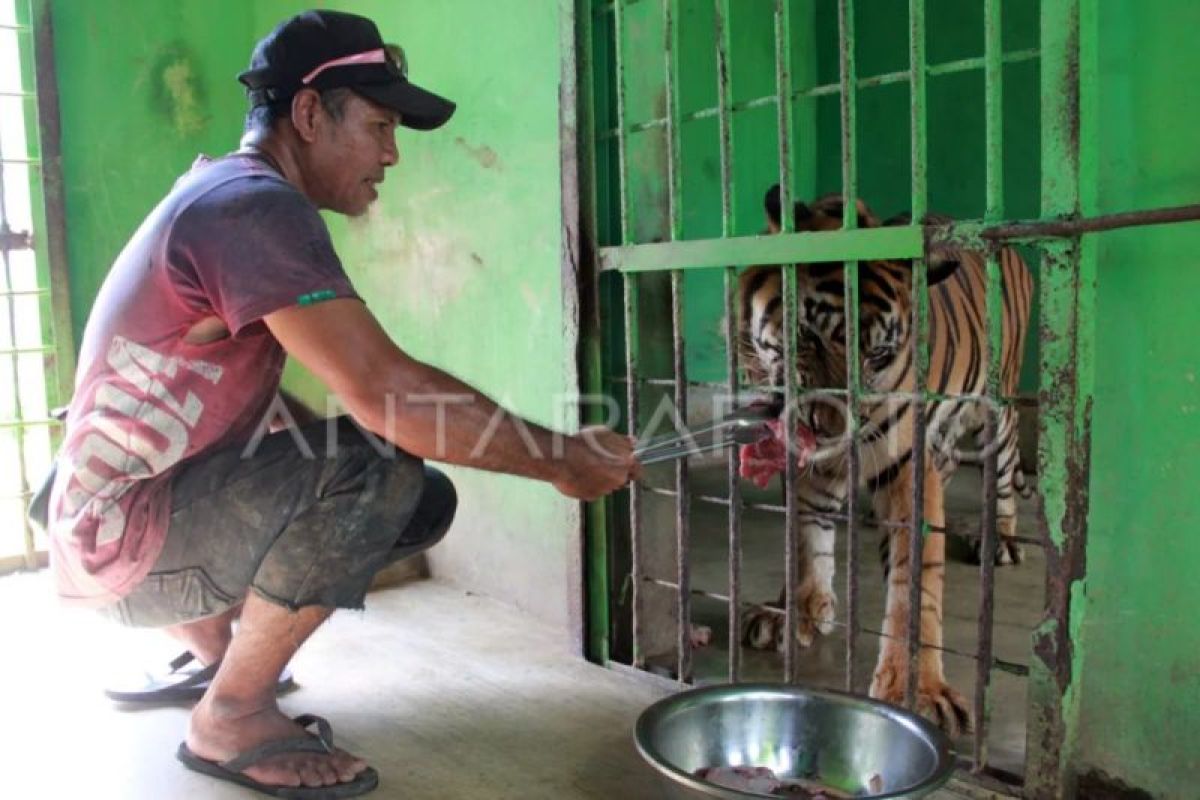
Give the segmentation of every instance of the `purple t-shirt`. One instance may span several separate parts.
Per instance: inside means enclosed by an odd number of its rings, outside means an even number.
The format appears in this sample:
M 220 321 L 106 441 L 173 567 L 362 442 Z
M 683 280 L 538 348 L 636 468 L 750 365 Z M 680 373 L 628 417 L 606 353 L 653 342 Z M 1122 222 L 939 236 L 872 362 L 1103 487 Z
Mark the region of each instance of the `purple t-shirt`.
M 316 206 L 261 159 L 240 154 L 213 161 L 200 159 L 146 219 L 117 259 L 98 295 L 84 334 L 66 432 L 50 506 L 50 543 L 58 590 L 64 600 L 90 605 L 108 604 L 128 593 L 150 571 L 164 543 L 170 510 L 170 478 L 180 463 L 213 449 L 249 441 L 264 418 L 278 390 L 285 354 L 261 318 L 288 306 L 341 297 L 359 297 L 344 272 Z M 216 317 L 231 334 L 204 344 L 186 343 L 185 336 L 196 324 Z

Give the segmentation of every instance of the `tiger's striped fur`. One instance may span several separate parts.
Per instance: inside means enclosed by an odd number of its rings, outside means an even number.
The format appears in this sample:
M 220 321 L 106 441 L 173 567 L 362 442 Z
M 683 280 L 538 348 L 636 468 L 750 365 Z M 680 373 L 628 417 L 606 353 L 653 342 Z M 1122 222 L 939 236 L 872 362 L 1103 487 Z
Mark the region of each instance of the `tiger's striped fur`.
M 871 689 L 872 696 L 902 702 L 907 672 L 909 532 L 901 523 L 911 520 L 913 413 L 909 399 L 859 401 L 856 444 L 861 483 L 871 491 L 876 518 L 889 522 L 882 549 L 888 585 L 883 641 Z M 832 630 L 834 619 L 834 526 L 829 516 L 842 510 L 848 491 L 844 409 L 836 402 L 809 394 L 803 402 L 799 415 L 823 443 L 797 486 L 801 533 L 798 640 L 804 645 Z M 979 252 L 939 249 L 929 255 L 929 350 L 927 390 L 943 396 L 985 393 L 988 355 L 985 308 L 985 260 Z M 913 392 L 914 380 L 911 317 L 911 262 L 871 261 L 859 264 L 861 386 L 867 392 Z M 846 387 L 846 372 L 843 264 L 810 264 L 797 269 L 798 327 L 795 371 L 800 390 Z M 753 382 L 780 388 L 784 382 L 781 270 L 777 267 L 756 267 L 740 276 L 740 332 L 744 363 Z M 981 437 L 986 414 L 978 401 L 947 399 L 927 403 L 924 519 L 936 530 L 944 529 L 943 487 L 959 461 L 958 441 L 965 436 Z M 1012 396 L 1017 388 L 1030 312 L 1032 282 L 1027 266 L 1016 252 L 1005 247 L 999 254 L 1003 286 L 1001 392 Z M 1018 457 L 1015 407 L 1007 404 L 998 414 L 998 526 L 1003 545 L 996 556 L 999 563 L 1018 562 L 1021 553 L 1015 541 L 1015 491 L 1026 492 Z M 971 725 L 965 701 L 944 679 L 940 650 L 924 648 L 920 655 L 919 708 L 952 732 Z M 936 647 L 942 645 L 942 591 L 944 576 L 945 535 L 935 531 L 924 543 L 922 574 L 921 642 Z M 842 227 L 842 198 L 828 195 L 809 206 L 796 203 L 795 228 L 799 231 L 833 230 Z M 743 633 L 749 646 L 783 646 L 783 615 L 761 610 L 746 617 Z M 766 197 L 771 230 L 778 231 L 778 187 Z M 858 210 L 859 227 L 878 227 L 879 221 L 860 200 Z

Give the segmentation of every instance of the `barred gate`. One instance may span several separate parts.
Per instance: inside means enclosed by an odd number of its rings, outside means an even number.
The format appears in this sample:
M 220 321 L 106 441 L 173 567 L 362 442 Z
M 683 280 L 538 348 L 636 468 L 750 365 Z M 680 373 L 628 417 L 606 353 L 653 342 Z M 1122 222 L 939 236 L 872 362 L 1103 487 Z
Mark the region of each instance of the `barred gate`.
M 51 416 L 50 409 L 65 404 L 73 381 L 74 352 L 70 329 L 62 184 L 60 167 L 57 95 L 53 64 L 53 35 L 46 0 L 0 0 L 0 460 L 4 466 L 0 489 L 0 574 L 16 569 L 30 569 L 46 563 L 46 543 L 39 540 L 25 518 L 28 501 L 44 477 L 61 435 L 61 423 Z
M 1081 114 L 1094 126 L 1095 6 L 1078 0 L 1034 0 L 1036 43 L 1006 48 L 1004 18 L 1018 3 L 980 0 L 982 53 L 929 63 L 926 39 L 967 2 L 838 0 L 575 0 L 573 18 L 564 29 L 564 270 L 580 331 L 580 384 L 585 392 L 623 398 L 623 424 L 632 435 L 647 436 L 646 398 L 669 396 L 677 421 L 689 421 L 688 394 L 703 388 L 736 396 L 744 389 L 734 339 L 736 276 L 748 265 L 784 265 L 785 363 L 794 363 L 797 329 L 795 270 L 816 262 L 844 262 L 847 353 L 856 353 L 859 260 L 925 258 L 935 244 L 948 243 L 986 252 L 989 368 L 985 401 L 995 406 L 1023 401 L 999 392 L 999 245 L 1023 246 L 1037 253 L 1036 398 L 1038 420 L 1036 529 L 1021 537 L 1045 552 L 1044 601 L 1023 665 L 1003 661 L 993 653 L 995 567 L 986 557 L 979 568 L 979 613 L 973 700 L 974 740 L 959 743 L 961 769 L 979 782 L 991 782 L 988 741 L 993 679 L 998 670 L 1027 677 L 1026 744 L 1022 774 L 1002 775 L 1003 787 L 1030 797 L 1061 797 L 1072 786 L 1068 748 L 1078 705 L 1071 601 L 1084 576 L 1092 372 L 1093 259 L 1084 234 L 1129 226 L 1200 219 L 1200 205 L 1082 218 L 1081 203 Z M 792 458 L 784 474 L 784 505 L 748 502 L 739 483 L 737 453 L 729 451 L 723 496 L 696 493 L 686 460 L 675 464 L 672 490 L 643 485 L 588 508 L 581 551 L 583 648 L 590 659 L 650 680 L 664 680 L 642 646 L 652 631 L 638 599 L 651 590 L 673 593 L 675 661 L 668 676 L 675 689 L 696 679 L 690 628 L 695 597 L 726 604 L 728 620 L 727 663 L 719 681 L 737 682 L 746 674 L 738 623 L 755 602 L 744 595 L 742 516 L 749 508 L 783 516 L 787 632 L 796 626 L 797 466 Z M 861 90 L 900 86 L 906 89 L 908 155 L 907 206 L 916 221 L 929 209 L 929 76 L 978 73 L 983 81 L 974 98 L 983 109 L 981 212 L 947 225 L 855 229 L 854 202 L 862 182 L 857 120 Z M 1015 214 L 1006 208 L 1005 69 L 1022 63 L 1036 66 L 1031 101 L 1039 141 L 1034 208 Z M 841 170 L 836 187 L 846 199 L 843 229 L 818 233 L 791 232 L 791 199 L 814 197 L 815 144 L 822 117 L 804 102 L 836 98 Z M 908 40 L 902 67 L 859 76 L 855 5 L 878 10 L 906 5 L 907 20 L 888 34 Z M 697 591 L 692 582 L 693 508 L 701 503 L 726 509 L 728 592 Z M 862 638 L 874 634 L 860 617 L 859 510 L 852 490 L 845 510 L 846 604 L 839 621 L 846 631 L 845 690 L 862 692 L 853 669 Z M 650 495 L 673 499 L 673 575 L 645 567 L 657 531 L 646 531 L 644 511 Z M 928 296 L 924 269 L 913 269 L 916 390 L 908 399 L 927 401 Z M 812 72 L 815 6 L 836 18 L 837 81 L 821 83 Z M 769 179 L 781 185 L 782 232 L 763 237 L 745 221 L 746 193 L 759 198 Z M 982 540 L 982 553 L 991 553 L 997 536 L 994 450 L 984 462 L 978 530 L 958 532 Z M 915 700 L 921 569 L 915 567 L 909 587 L 907 703 Z M 717 153 L 716 205 L 687 168 L 689 148 Z M 713 327 L 723 318 L 719 376 L 689 374 L 707 343 L 703 320 Z M 921 517 L 923 484 L 915 480 L 909 562 L 917 566 L 928 527 Z M 750 116 L 770 113 L 774 131 L 770 152 L 745 135 Z M 778 678 L 793 681 L 802 655 L 788 634 Z M 848 385 L 837 394 L 849 404 L 867 398 L 851 354 Z M 709 75 L 714 102 L 697 104 L 696 75 Z M 798 391 L 787 369 L 785 415 L 793 416 Z M 919 441 L 925 434 L 924 402 L 913 402 Z M 585 421 L 605 421 L 594 406 L 583 407 Z M 860 468 L 850 448 L 852 480 Z M 916 475 L 925 449 L 916 447 Z

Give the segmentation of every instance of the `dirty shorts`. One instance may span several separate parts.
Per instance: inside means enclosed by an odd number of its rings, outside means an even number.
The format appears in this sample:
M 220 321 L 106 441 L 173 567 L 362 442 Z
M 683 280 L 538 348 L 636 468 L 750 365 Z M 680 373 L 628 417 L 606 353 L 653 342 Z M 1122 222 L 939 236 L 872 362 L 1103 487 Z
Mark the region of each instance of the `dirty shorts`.
M 370 582 L 379 569 L 437 544 L 451 524 L 458 500 L 450 479 L 417 458 L 363 432 L 347 416 L 270 434 L 251 450 L 241 445 L 203 455 L 181 466 L 171 482 L 171 515 L 164 547 L 149 575 L 125 598 L 101 612 L 129 626 L 163 627 L 221 613 L 242 600 L 250 589 L 272 603 L 292 609 L 313 605 L 335 608 L 361 608 Z

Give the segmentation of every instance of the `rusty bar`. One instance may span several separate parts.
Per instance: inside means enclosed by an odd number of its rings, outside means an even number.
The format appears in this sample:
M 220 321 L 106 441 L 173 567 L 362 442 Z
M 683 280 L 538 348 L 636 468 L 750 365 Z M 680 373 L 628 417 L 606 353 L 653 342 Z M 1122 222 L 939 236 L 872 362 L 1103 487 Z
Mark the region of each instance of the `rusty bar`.
M 859 479 L 859 455 L 857 445 L 858 421 L 858 395 L 860 391 L 858 261 L 846 261 L 844 265 L 844 306 L 846 313 L 847 412 L 845 416 L 848 434 L 846 515 L 847 519 L 846 560 L 847 630 L 845 660 L 845 687 L 850 693 L 856 690 L 857 635 L 859 624 L 859 539 L 857 491 Z M 855 55 L 854 12 L 853 0 L 838 0 L 840 65 L 840 105 L 842 138 L 843 230 L 852 230 L 858 227 L 857 212 L 857 139 L 856 135 L 857 75 Z
M 631 602 L 632 624 L 632 649 L 634 666 L 644 667 L 644 656 L 641 650 L 642 634 L 641 604 L 642 552 L 642 485 L 636 481 L 630 485 L 629 509 L 632 591 Z M 638 276 L 626 274 L 623 283 L 626 338 L 626 369 L 629 376 L 637 376 L 638 364 Z M 631 379 L 627 384 L 627 433 L 631 436 L 638 436 L 639 412 L 639 389 L 637 381 Z
M 775 0 L 775 50 L 780 206 L 780 232 L 786 235 L 793 230 L 791 187 L 792 174 L 791 111 L 790 17 L 788 0 Z M 785 607 L 784 664 L 785 682 L 795 682 L 797 671 L 797 643 L 795 633 L 798 621 L 797 600 L 799 530 L 796 490 L 799 471 L 794 452 L 789 448 L 783 484 L 787 511 L 785 519 Z M 798 399 L 795 373 L 797 329 L 797 284 L 794 265 L 785 265 L 782 272 L 784 339 L 784 395 L 783 428 L 789 441 L 797 424 Z
M 972 771 L 980 774 L 988 765 L 987 741 L 991 703 L 991 676 L 990 663 L 993 651 L 995 600 L 995 554 L 997 543 L 998 407 L 987 401 L 985 406 L 985 445 L 982 478 L 982 495 L 980 561 L 980 600 L 977 632 L 979 657 L 976 668 L 973 714 L 975 724 Z M 1004 212 L 1003 157 L 1003 81 L 1001 8 L 999 0 L 984 0 L 985 78 L 985 223 L 1002 219 Z M 1001 392 L 1002 327 L 1003 299 L 997 248 L 991 247 L 986 254 L 986 271 L 985 298 L 988 347 L 986 393 L 989 397 L 998 397 Z
M 917 696 L 920 647 L 921 584 L 925 527 L 923 518 L 926 421 L 926 403 L 919 400 L 913 404 L 912 473 L 912 501 L 909 546 L 909 577 L 907 641 L 909 659 L 905 700 L 910 709 L 915 708 Z M 927 151 L 925 29 L 925 0 L 910 0 L 911 140 L 911 213 L 914 220 L 922 219 L 927 209 Z M 924 258 L 913 261 L 912 323 L 914 394 L 925 395 L 928 354 L 928 304 Z
M 613 5 L 614 23 L 614 82 L 616 98 L 618 167 L 619 194 L 620 241 L 622 245 L 629 245 L 629 209 L 627 161 L 627 130 L 625 114 L 625 83 L 623 51 L 624 47 L 624 15 L 623 10 L 624 0 L 616 0 Z
M 934 76 L 953 74 L 983 68 L 983 58 L 970 58 L 927 67 L 927 75 Z M 912 74 L 909 69 L 858 79 L 855 84 L 858 89 L 862 89 L 907 82 Z M 841 91 L 841 83 L 830 83 L 793 91 L 792 100 L 837 94 Z M 730 107 L 733 113 L 773 105 L 777 102 L 777 96 L 773 94 L 734 103 Z M 1003 59 L 1005 65 L 1035 60 L 1040 56 L 1040 51 L 1036 49 L 1007 52 Z M 718 105 L 693 111 L 681 117 L 682 121 L 686 122 L 714 117 L 721 113 Z M 599 140 L 606 140 L 615 137 L 618 133 L 615 128 L 598 133 Z M 642 123 L 647 126 L 664 125 L 665 117 Z
M 722 237 L 728 239 L 734 235 L 733 226 L 733 137 L 732 114 L 733 99 L 729 59 L 732 46 L 730 23 L 730 0 L 714 0 L 715 40 L 717 61 L 719 146 L 721 193 Z
M 729 683 L 737 682 L 740 676 L 741 660 L 740 634 L 741 626 L 740 608 L 742 553 L 741 524 L 742 497 L 739 476 L 739 449 L 731 446 L 727 452 L 727 466 L 728 541 L 729 551 L 728 580 L 730 599 L 728 614 Z M 739 388 L 738 369 L 739 364 L 736 328 L 736 316 L 735 301 L 737 282 L 736 270 L 728 268 L 724 274 L 726 370 L 730 397 L 737 398 Z
M 1040 521 L 1046 541 L 1046 609 L 1033 635 L 1027 732 L 1026 796 L 1037 799 L 1076 796 L 1072 758 L 1080 721 L 1079 655 L 1074 635 L 1085 626 L 1086 605 L 1081 602 L 1086 571 L 1085 551 L 1088 533 L 1090 437 L 1095 355 L 1095 298 L 1096 266 L 1093 249 L 1076 238 L 1042 244 L 1039 333 L 1040 367 L 1039 459 Z M 1042 216 L 1076 219 L 1081 211 L 1081 147 L 1087 147 L 1088 162 L 1094 170 L 1093 136 L 1081 136 L 1081 108 L 1088 111 L 1088 122 L 1094 124 L 1098 12 L 1095 4 L 1072 0 L 1043 0 L 1041 7 L 1042 72 L 1041 76 Z M 1090 93 L 1086 106 L 1080 102 L 1083 93 Z
M 671 241 L 682 239 L 681 178 L 681 155 L 677 80 L 678 68 L 678 33 L 676 0 L 662 0 L 664 31 L 663 39 L 667 120 L 668 211 Z M 682 684 L 690 681 L 692 673 L 692 657 L 690 631 L 691 609 L 690 576 L 690 504 L 688 496 L 688 460 L 682 458 L 675 461 L 676 503 L 676 538 L 677 578 L 680 589 L 677 593 L 677 677 Z M 686 427 L 688 417 L 685 343 L 683 338 L 684 314 L 684 273 L 680 270 L 672 270 L 671 275 L 672 328 L 674 388 L 677 418 L 680 424 Z
M 997 502 L 998 454 L 996 446 L 998 428 L 996 416 L 992 408 L 986 410 L 985 439 L 987 450 L 982 471 L 983 491 L 980 554 L 980 597 L 978 631 L 978 659 L 976 663 L 975 692 L 973 700 L 974 734 L 973 771 L 977 773 L 986 769 L 988 757 L 987 741 L 991 704 L 991 664 L 993 657 L 995 598 L 995 555 L 997 544 Z
M 730 23 L 730 0 L 714 0 L 715 42 L 717 60 L 719 145 L 721 190 L 722 238 L 733 237 L 733 160 L 731 108 L 733 104 L 729 59 L 732 46 Z M 727 453 L 728 544 L 729 548 L 728 571 L 729 598 L 728 613 L 728 682 L 738 682 L 741 672 L 740 609 L 742 553 L 741 526 L 742 497 L 739 476 L 739 448 L 730 448 Z M 724 269 L 724 278 L 726 381 L 725 388 L 731 398 L 737 398 L 739 388 L 736 301 L 737 273 L 734 267 Z
M 48 268 L 46 282 L 50 289 L 50 312 L 55 350 L 52 369 L 54 390 L 50 398 L 52 403 L 66 404 L 73 390 L 76 364 L 76 356 L 70 300 L 71 272 L 67 252 L 65 197 L 62 163 L 59 98 L 55 59 L 52 9 L 49 0 L 35 0 L 31 5 L 32 19 L 38 137 L 45 227 L 45 261 Z
M 675 461 L 676 505 L 677 574 L 680 590 L 677 595 L 678 623 L 678 677 L 681 682 L 689 682 L 692 674 L 692 658 L 690 633 L 691 605 L 689 589 L 690 585 L 690 505 L 688 479 L 688 459 L 680 458 Z M 685 352 L 683 333 L 683 273 L 675 270 L 671 275 L 672 317 L 672 331 L 674 362 L 676 410 L 680 424 L 686 426 L 688 415 Z
M 1084 218 L 1073 218 L 1049 221 L 1036 221 L 993 226 L 985 228 L 978 233 L 981 238 L 994 241 L 1024 239 L 1073 238 L 1083 234 L 1101 232 L 1132 227 L 1200 221 L 1200 205 L 1182 206 L 1114 213 Z

